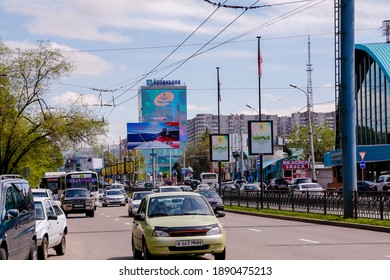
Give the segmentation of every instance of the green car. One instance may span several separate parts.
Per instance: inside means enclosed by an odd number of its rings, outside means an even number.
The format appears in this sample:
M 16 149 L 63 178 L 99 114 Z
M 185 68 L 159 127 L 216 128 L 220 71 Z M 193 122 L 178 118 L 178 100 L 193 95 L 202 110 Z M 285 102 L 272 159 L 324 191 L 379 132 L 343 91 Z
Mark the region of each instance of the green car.
M 135 259 L 151 259 L 155 256 L 167 256 L 192 255 L 213 254 L 216 260 L 224 260 L 226 257 L 226 234 L 217 217 L 226 216 L 222 210 L 215 213 L 205 198 L 201 195 L 197 193 L 187 192 L 167 192 L 165 193 L 156 193 L 145 196 L 141 202 L 138 212 L 135 216 L 132 231 L 132 251 Z

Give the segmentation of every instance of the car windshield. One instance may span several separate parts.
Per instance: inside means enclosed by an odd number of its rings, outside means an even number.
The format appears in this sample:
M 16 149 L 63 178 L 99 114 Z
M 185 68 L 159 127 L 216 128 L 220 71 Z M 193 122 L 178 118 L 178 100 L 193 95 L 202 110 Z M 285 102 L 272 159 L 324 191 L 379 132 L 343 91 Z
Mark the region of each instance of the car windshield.
M 32 192 L 33 196 L 36 197 L 48 197 L 48 193 L 46 192 Z
M 151 192 L 147 192 L 143 193 L 134 193 L 132 199 L 135 200 L 142 200 L 142 198 L 146 196 L 148 194 L 153 193 Z
M 45 219 L 44 214 L 43 208 L 41 203 L 40 202 L 36 202 L 34 203 L 35 207 L 36 220 L 43 220 Z
M 214 215 L 207 202 L 203 196 L 170 196 L 166 197 L 155 197 L 150 199 L 149 206 L 149 217 L 168 216 L 194 215 Z
M 88 197 L 89 195 L 89 194 L 88 190 L 80 189 L 68 189 L 65 194 L 65 197 Z
M 207 198 L 219 198 L 219 194 L 214 190 L 202 190 L 204 191 L 199 191 L 200 194 Z
M 322 188 L 318 185 L 314 184 L 304 184 L 306 185 L 302 185 L 302 189 L 309 189 L 318 188 Z
M 107 191 L 106 195 L 123 195 L 123 192 L 119 190 L 111 190 Z
M 169 192 L 182 191 L 182 190 L 181 188 L 177 188 L 171 187 L 173 188 L 166 187 L 168 188 L 161 188 L 160 191 L 163 192 Z

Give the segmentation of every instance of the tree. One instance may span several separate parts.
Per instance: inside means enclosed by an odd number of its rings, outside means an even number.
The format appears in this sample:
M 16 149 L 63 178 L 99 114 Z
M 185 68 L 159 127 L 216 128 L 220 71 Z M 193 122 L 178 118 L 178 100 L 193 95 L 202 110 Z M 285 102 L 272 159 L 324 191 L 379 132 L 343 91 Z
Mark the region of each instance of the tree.
M 103 121 L 96 121 L 91 112 L 81 99 L 55 109 L 51 108 L 44 98 L 50 91 L 51 83 L 69 74 L 74 69 L 74 65 L 65 58 L 58 49 L 51 48 L 49 42 L 39 42 L 38 47 L 24 50 L 19 49 L 11 50 L 0 42 L 0 120 L 2 124 L 0 128 L 0 174 L 9 173 L 22 173 L 23 168 L 27 166 L 38 169 L 52 169 L 64 163 L 60 151 L 78 147 L 83 144 L 94 145 L 97 141 L 97 136 L 105 134 L 107 123 Z
M 335 142 L 335 131 L 327 126 L 329 125 L 319 126 L 313 127 L 313 135 L 314 153 L 316 162 L 320 162 L 324 160 L 324 153 L 328 152 L 334 148 Z M 303 158 L 307 158 L 311 154 L 310 145 L 309 129 L 307 127 L 303 127 L 295 126 L 287 137 L 287 146 L 288 150 L 293 151 L 298 154 Z
M 186 164 L 192 167 L 194 171 L 194 176 L 199 176 L 200 173 L 205 172 L 210 170 L 210 152 L 209 137 L 209 133 L 205 132 L 200 141 L 196 143 L 187 143 L 186 160 Z

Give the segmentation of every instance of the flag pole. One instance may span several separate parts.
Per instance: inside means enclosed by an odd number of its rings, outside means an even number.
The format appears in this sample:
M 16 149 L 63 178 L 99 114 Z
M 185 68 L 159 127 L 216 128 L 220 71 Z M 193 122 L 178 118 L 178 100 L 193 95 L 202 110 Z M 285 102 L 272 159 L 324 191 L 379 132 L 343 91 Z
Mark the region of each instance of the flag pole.
M 218 134 L 222 133 L 221 132 L 220 114 L 220 107 L 221 97 L 220 88 L 219 71 L 219 67 L 216 67 L 217 73 L 217 83 L 218 101 Z M 221 161 L 218 161 L 218 178 L 219 190 L 219 194 L 222 195 L 221 180 Z
M 259 36 L 257 37 L 258 41 L 258 59 L 257 57 L 258 63 L 258 84 L 259 104 L 259 121 L 263 120 L 262 119 L 261 104 L 261 81 L 262 73 L 261 68 L 262 58 L 261 54 L 260 41 L 261 37 Z M 263 155 L 259 153 L 259 165 L 260 185 L 260 189 L 261 195 L 260 197 L 261 209 L 263 209 L 263 199 L 264 191 L 263 186 L 264 182 L 263 173 Z

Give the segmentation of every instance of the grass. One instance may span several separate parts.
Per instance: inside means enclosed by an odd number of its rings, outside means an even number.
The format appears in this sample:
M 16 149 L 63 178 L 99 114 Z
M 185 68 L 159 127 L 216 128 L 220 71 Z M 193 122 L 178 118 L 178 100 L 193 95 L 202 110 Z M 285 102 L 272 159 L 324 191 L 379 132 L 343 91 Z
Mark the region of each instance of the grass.
M 337 222 L 347 223 L 360 224 L 375 226 L 390 227 L 390 220 L 383 220 L 363 218 L 354 219 L 352 218 L 345 218 L 341 216 L 334 215 L 330 215 L 302 212 L 295 212 L 282 210 L 266 209 L 261 209 L 251 208 L 240 206 L 228 206 L 224 205 L 226 210 L 232 210 L 245 212 L 250 213 L 257 213 L 270 215 L 296 217 L 305 219 L 312 219 L 328 221 Z

